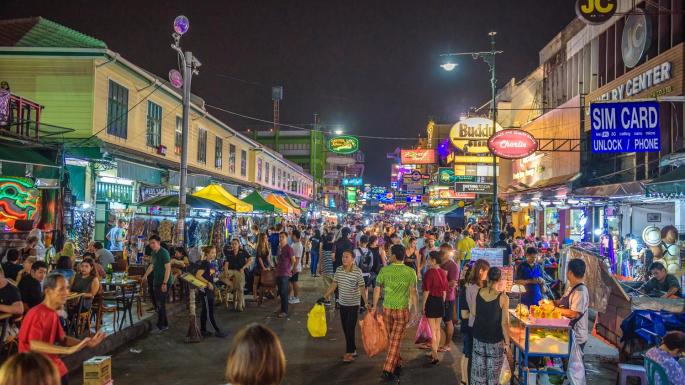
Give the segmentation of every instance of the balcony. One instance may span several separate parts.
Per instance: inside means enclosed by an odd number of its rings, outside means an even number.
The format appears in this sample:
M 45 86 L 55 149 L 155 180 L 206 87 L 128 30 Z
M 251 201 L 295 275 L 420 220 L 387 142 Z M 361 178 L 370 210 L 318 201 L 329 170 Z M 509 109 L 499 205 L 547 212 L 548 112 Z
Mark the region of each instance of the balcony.
M 38 140 L 40 136 L 40 118 L 43 107 L 37 103 L 28 99 L 15 95 L 1 89 L 0 96 L 0 123 L 1 133 L 5 135 L 29 139 Z

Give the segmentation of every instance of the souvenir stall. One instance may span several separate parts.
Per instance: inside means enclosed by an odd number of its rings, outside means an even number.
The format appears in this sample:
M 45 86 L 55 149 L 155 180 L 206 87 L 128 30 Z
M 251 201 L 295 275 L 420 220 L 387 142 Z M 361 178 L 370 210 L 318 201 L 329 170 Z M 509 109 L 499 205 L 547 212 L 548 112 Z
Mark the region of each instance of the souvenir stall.
M 257 191 L 254 191 L 243 198 L 242 201 L 251 204 L 253 208 L 253 213 L 251 217 L 252 221 L 261 229 L 265 229 L 275 224 L 276 217 L 281 215 L 282 211 L 272 204 L 266 201 Z

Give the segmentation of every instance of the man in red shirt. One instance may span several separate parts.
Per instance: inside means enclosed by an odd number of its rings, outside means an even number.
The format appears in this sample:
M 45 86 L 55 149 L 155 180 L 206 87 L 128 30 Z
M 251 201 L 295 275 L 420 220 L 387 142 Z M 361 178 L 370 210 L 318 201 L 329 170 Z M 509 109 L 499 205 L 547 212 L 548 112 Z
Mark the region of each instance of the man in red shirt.
M 23 320 L 18 339 L 18 349 L 20 353 L 31 351 L 43 354 L 50 358 L 57 367 L 62 378 L 62 385 L 67 384 L 67 368 L 57 355 L 69 355 L 77 352 L 86 347 L 95 347 L 104 340 L 105 334 L 99 331 L 94 337 L 81 340 L 67 336 L 62 328 L 57 311 L 63 308 L 69 294 L 68 281 L 60 274 L 51 274 L 44 280 L 44 291 L 45 297 L 43 302 L 29 310 Z

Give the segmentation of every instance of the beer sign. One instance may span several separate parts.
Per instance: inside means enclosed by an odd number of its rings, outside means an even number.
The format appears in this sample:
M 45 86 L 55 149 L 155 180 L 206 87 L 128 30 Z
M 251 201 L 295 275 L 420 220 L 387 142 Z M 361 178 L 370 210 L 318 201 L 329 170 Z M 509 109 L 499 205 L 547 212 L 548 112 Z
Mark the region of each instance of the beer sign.
M 496 156 L 507 159 L 520 159 L 532 155 L 538 149 L 537 140 L 529 133 L 525 131 L 514 129 L 508 129 L 497 132 L 488 139 L 488 148 Z
M 359 150 L 359 140 L 356 136 L 344 135 L 342 136 L 337 136 L 330 139 L 327 146 L 330 151 L 337 154 L 353 154 Z

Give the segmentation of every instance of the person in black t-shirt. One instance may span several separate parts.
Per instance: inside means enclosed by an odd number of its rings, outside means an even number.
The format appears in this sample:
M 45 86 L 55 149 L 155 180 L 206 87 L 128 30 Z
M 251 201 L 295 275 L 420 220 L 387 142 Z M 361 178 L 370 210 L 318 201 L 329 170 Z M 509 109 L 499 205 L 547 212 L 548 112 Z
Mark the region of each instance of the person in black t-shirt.
M 31 267 L 30 274 L 23 278 L 18 285 L 22 300 L 25 305 L 29 309 L 41 303 L 43 299 L 43 295 L 41 283 L 47 274 L 48 265 L 43 261 L 36 261 Z
M 353 251 L 354 247 L 353 243 L 349 239 L 351 231 L 348 227 L 344 227 L 341 231 L 341 237 L 335 244 L 334 271 L 338 267 L 342 265 L 342 256 L 343 252 L 348 251 Z
M 245 307 L 244 295 L 245 279 L 245 270 L 252 264 L 252 259 L 243 248 L 242 248 L 238 239 L 233 239 L 231 242 L 231 248 L 225 252 L 224 257 L 226 258 L 223 264 L 223 273 L 227 283 L 231 280 L 233 280 L 233 287 L 235 291 L 235 309 L 242 312 Z
M 203 256 L 196 274 L 196 278 L 203 282 L 207 285 L 206 288 L 199 290 L 199 296 L 202 304 L 201 319 L 201 333 L 203 337 L 211 336 L 206 327 L 208 317 L 215 331 L 214 336 L 221 338 L 226 337 L 226 334 L 221 331 L 214 317 L 214 308 L 215 300 L 214 289 L 215 291 L 214 280 L 215 269 L 211 264 L 216 258 L 216 248 L 212 246 L 207 246 L 202 248 Z
M 6 278 L 10 279 L 16 282 L 18 273 L 23 269 L 22 265 L 19 261 L 19 250 L 15 249 L 11 249 L 7 251 L 6 259 L 8 261 L 2 264 L 2 268 L 4 272 Z
M 653 262 L 649 267 L 652 277 L 649 281 L 645 282 L 638 290 L 646 293 L 652 296 L 660 296 L 664 298 L 681 298 L 681 287 L 678 278 L 671 274 L 668 274 L 667 270 L 664 264 L 660 262 Z
M 23 305 L 21 301 L 21 297 L 18 289 L 7 280 L 2 269 L 0 269 L 0 313 L 7 313 L 15 315 L 21 315 L 23 312 Z

